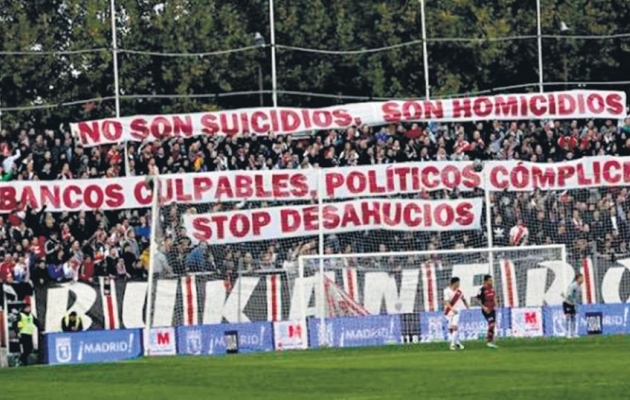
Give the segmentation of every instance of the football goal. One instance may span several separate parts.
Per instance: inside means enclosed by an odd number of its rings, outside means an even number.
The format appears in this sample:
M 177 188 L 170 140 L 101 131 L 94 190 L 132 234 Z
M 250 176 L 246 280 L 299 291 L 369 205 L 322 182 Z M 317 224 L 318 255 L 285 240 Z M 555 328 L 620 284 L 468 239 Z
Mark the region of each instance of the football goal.
M 301 316 L 304 321 L 313 318 L 318 320 L 318 345 L 332 345 L 330 331 L 326 326 L 337 318 L 398 314 L 416 314 L 420 312 L 436 312 L 442 309 L 442 292 L 448 285 L 452 277 L 460 277 L 460 287 L 470 304 L 480 288 L 484 275 L 489 274 L 494 278 L 499 306 L 512 308 L 562 304 L 563 294 L 576 272 L 567 261 L 566 245 L 543 245 L 538 246 L 397 252 L 312 255 L 301 256 L 298 260 L 299 276 L 294 289 L 299 293 Z

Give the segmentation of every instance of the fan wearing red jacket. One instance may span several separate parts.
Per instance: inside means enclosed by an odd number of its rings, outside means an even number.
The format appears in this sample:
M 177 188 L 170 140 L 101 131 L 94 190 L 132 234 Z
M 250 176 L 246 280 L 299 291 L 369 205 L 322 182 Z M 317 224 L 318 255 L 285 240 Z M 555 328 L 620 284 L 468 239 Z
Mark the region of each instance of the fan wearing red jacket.
M 486 336 L 487 342 L 487 346 L 493 348 L 498 348 L 494 341 L 496 322 L 496 293 L 493 284 L 493 279 L 491 275 L 485 275 L 482 287 L 480 289 L 478 294 L 475 299 L 476 303 L 480 305 L 482 310 L 482 314 L 487 322 L 487 332 Z

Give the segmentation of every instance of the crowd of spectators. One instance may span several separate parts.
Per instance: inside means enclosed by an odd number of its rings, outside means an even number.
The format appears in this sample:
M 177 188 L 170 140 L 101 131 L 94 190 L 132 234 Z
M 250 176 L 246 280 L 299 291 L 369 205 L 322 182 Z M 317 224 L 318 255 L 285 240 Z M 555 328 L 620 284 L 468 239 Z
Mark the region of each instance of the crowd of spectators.
M 124 177 L 126 170 L 133 175 L 146 175 L 153 164 L 162 173 L 220 171 L 240 169 L 277 169 L 330 167 L 438 160 L 470 160 L 513 159 L 547 163 L 598 155 L 630 156 L 630 118 L 623 121 L 512 122 L 508 123 L 491 122 L 472 124 L 416 124 L 376 127 L 362 126 L 341 131 L 323 131 L 296 137 L 270 134 L 262 136 L 176 138 L 159 142 L 121 145 L 84 148 L 63 128 L 42 131 L 25 126 L 5 127 L 0 133 L 0 177 L 4 185 L 17 180 L 56 180 Z M 145 279 L 149 259 L 151 211 L 147 209 L 59 213 L 19 206 L 15 210 L 0 217 L 0 282 L 11 283 L 26 290 L 55 281 L 90 281 L 100 276 L 122 279 Z M 591 243 L 597 243 L 600 252 L 611 255 L 630 252 L 630 200 L 625 189 L 600 188 L 566 193 L 545 192 L 525 193 L 494 193 L 492 212 L 494 245 L 509 245 L 509 230 L 520 224 L 529 229 L 528 244 L 563 243 L 578 252 L 592 251 Z M 174 205 L 161 208 L 159 250 L 154 264 L 157 273 L 168 276 L 192 272 L 221 272 L 291 267 L 298 255 L 316 251 L 318 245 L 311 238 L 250 243 L 232 246 L 201 245 L 195 248 L 180 234 L 179 217 L 189 206 Z M 486 246 L 485 229 L 456 233 L 363 232 L 326 236 L 326 253 L 446 249 Z M 195 206 L 196 211 L 221 210 L 235 205 L 205 203 Z M 433 197 L 458 197 L 463 194 L 452 192 L 431 193 Z M 244 207 L 258 207 L 265 204 L 248 204 Z

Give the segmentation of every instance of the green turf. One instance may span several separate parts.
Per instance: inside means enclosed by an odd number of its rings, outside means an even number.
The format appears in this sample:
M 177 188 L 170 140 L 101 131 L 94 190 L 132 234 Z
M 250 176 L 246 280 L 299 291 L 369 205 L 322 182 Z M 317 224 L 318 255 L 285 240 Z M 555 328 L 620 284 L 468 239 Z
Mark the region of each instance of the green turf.
M 0 370 L 0 399 L 182 399 L 186 400 L 207 399 L 481 399 L 503 400 L 518 399 L 630 399 L 630 336 L 616 336 L 572 340 L 514 340 L 502 342 L 499 350 L 488 349 L 480 342 L 468 342 L 466 351 L 447 351 L 444 344 L 398 346 L 360 349 L 330 349 L 314 351 L 273 353 L 216 357 L 180 357 L 146 358 L 124 363 L 54 367 L 35 367 Z

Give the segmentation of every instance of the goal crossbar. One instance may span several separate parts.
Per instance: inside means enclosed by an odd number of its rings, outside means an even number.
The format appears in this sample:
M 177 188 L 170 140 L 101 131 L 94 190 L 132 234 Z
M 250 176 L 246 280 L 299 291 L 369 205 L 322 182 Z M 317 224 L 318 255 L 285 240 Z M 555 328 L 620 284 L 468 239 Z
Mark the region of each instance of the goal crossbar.
M 475 248 L 440 250 L 411 251 L 391 252 L 354 253 L 348 254 L 300 255 L 298 259 L 302 261 L 313 260 L 322 260 L 328 258 L 345 258 L 358 257 L 362 258 L 377 257 L 401 257 L 423 255 L 449 255 L 483 253 L 493 254 L 505 252 L 521 252 L 529 250 L 560 250 L 561 254 L 561 259 L 566 260 L 566 245 L 562 244 L 554 244 L 550 245 L 522 246 L 497 247 L 487 248 Z

